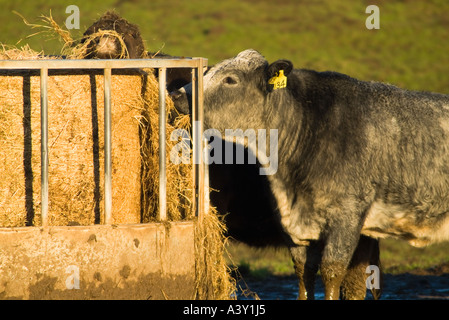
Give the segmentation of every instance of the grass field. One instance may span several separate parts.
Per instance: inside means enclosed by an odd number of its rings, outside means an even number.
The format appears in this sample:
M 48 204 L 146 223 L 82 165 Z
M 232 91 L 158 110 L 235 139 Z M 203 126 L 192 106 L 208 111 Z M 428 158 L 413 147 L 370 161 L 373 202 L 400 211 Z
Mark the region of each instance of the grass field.
M 381 264 L 383 272 L 387 273 L 396 274 L 420 270 L 424 271 L 449 262 L 449 243 L 435 244 L 425 248 L 415 248 L 403 241 L 388 239 L 380 240 Z M 280 248 L 255 249 L 240 243 L 230 242 L 228 249 L 231 259 L 229 259 L 230 263 L 236 267 L 242 275 L 248 275 L 258 278 L 263 278 L 270 275 L 285 276 L 294 274 L 294 268 L 287 248 Z
M 39 16 L 52 14 L 53 18 L 62 26 L 69 15 L 64 11 L 69 4 L 76 4 L 80 10 L 80 30 L 71 30 L 73 38 L 80 38 L 84 30 L 104 12 L 109 9 L 114 9 L 130 21 L 139 25 L 148 50 L 153 51 L 161 50 L 174 55 L 208 57 L 210 65 L 235 55 L 242 50 L 249 48 L 257 49 L 270 61 L 281 58 L 290 59 L 297 68 L 338 71 L 360 79 L 383 81 L 409 89 L 442 92 L 449 94 L 449 0 L 416 1 L 406 0 L 381 1 L 319 0 L 286 0 L 277 2 L 270 0 L 234 0 L 216 1 L 194 0 L 185 1 L 163 0 L 104 0 L 100 2 L 93 1 L 19 0 L 14 1 L 0 0 L 0 44 L 23 46 L 28 43 L 33 50 L 42 50 L 48 54 L 59 54 L 63 44 L 51 34 L 43 34 L 26 39 L 27 36 L 40 30 L 25 25 L 20 17 L 12 12 L 17 11 L 32 23 L 41 23 Z M 418 267 L 427 267 L 449 260 L 449 245 L 435 246 L 424 249 L 416 249 L 397 241 L 382 241 L 382 261 L 387 271 L 399 272 Z M 273 251 L 255 252 L 242 247 L 232 247 L 235 262 L 261 272 L 286 273 L 294 271 L 287 253 Z M 369 30 L 364 26 L 367 15 L 364 8 L 375 3 L 380 9 L 380 30 Z
M 148 50 L 155 51 L 160 49 L 171 54 L 185 56 L 203 56 L 208 58 L 211 64 L 232 56 L 244 49 L 251 48 L 257 49 L 271 61 L 280 58 L 290 59 L 297 67 L 338 71 L 361 79 L 386 81 L 405 88 L 449 93 L 449 64 L 447 56 L 449 49 L 449 2 L 444 0 L 416 1 L 397 0 L 393 1 L 307 0 L 287 0 L 276 2 L 265 0 L 231 0 L 219 1 L 201 0 L 179 1 L 170 0 L 134 1 L 111 0 L 95 1 L 20 0 L 14 1 L 0 0 L 1 12 L 0 43 L 13 44 L 36 31 L 25 25 L 20 17 L 11 12 L 16 10 L 31 22 L 39 22 L 39 15 L 52 13 L 55 20 L 62 25 L 69 15 L 64 11 L 69 4 L 76 4 L 80 10 L 80 30 L 72 30 L 73 36 L 79 38 L 84 30 L 106 10 L 113 9 L 129 20 L 139 25 Z M 28 42 L 33 49 L 43 50 L 47 53 L 59 53 L 62 46 L 58 40 L 43 40 L 42 35 L 21 41 L 20 46 Z M 367 30 L 364 22 L 369 15 L 364 12 L 368 4 L 377 4 L 380 10 L 380 30 Z

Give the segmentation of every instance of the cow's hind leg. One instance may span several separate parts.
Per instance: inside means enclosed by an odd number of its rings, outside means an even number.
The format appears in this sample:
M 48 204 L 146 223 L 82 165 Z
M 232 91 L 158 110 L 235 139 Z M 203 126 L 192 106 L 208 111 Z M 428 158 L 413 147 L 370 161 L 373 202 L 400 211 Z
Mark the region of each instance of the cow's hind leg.
M 299 281 L 299 290 L 298 299 L 303 300 L 314 300 L 314 295 L 315 281 L 320 262 L 322 249 L 322 242 L 312 240 L 309 246 L 294 246 L 290 247 L 290 250 L 295 269 L 295 272 Z

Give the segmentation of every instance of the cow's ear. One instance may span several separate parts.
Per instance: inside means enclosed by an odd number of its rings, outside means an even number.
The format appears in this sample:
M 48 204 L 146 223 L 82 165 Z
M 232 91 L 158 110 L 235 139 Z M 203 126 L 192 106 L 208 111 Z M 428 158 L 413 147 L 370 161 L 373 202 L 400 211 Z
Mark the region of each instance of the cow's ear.
M 273 90 L 284 88 L 287 86 L 287 78 L 286 78 L 293 69 L 293 65 L 291 61 L 287 60 L 277 60 L 268 66 L 266 70 L 266 76 L 268 80 L 268 86 L 270 91 Z
M 267 69 L 267 73 L 268 79 L 272 78 L 272 77 L 277 75 L 280 70 L 283 70 L 284 75 L 287 76 L 292 71 L 293 67 L 293 65 L 291 61 L 281 59 L 283 60 L 278 60 L 270 64 Z

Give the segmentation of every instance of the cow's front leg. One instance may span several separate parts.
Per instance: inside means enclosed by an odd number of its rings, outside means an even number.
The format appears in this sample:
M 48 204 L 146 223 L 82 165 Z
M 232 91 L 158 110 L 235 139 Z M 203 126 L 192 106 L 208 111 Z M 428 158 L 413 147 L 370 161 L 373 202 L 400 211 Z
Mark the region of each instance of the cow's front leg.
M 325 243 L 323 251 L 321 267 L 321 275 L 325 288 L 325 299 L 330 300 L 335 300 L 339 299 L 341 285 L 352 257 L 357 246 L 360 235 L 360 227 L 358 226 L 351 225 L 351 220 L 347 219 L 349 223 L 342 223 L 330 226 L 326 236 Z
M 361 236 L 357 247 L 355 251 L 341 286 L 341 299 L 346 300 L 363 300 L 366 296 L 366 283 L 367 275 L 366 270 L 368 266 L 373 265 L 380 267 L 379 241 L 365 236 Z M 382 289 L 380 288 L 373 288 L 372 293 L 375 300 L 379 299 Z
M 295 269 L 295 272 L 298 278 L 299 284 L 298 300 L 314 300 L 314 292 L 316 275 L 318 270 L 321 257 L 322 243 L 317 241 L 311 241 L 310 246 L 294 246 L 290 247 L 290 250 Z
M 339 299 L 340 291 L 340 286 L 343 279 L 346 271 L 346 267 L 343 263 L 339 262 L 335 262 L 323 261 L 323 264 L 321 266 L 321 275 L 325 288 L 325 300 L 335 300 Z

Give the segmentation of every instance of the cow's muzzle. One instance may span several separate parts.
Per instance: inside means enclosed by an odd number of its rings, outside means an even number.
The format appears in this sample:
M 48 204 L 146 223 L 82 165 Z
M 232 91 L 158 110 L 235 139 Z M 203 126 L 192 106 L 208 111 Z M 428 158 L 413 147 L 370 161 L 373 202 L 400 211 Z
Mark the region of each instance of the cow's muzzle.
M 191 97 L 186 91 L 184 87 L 183 88 L 170 92 L 170 96 L 174 103 L 175 108 L 181 113 L 184 114 L 191 114 Z

